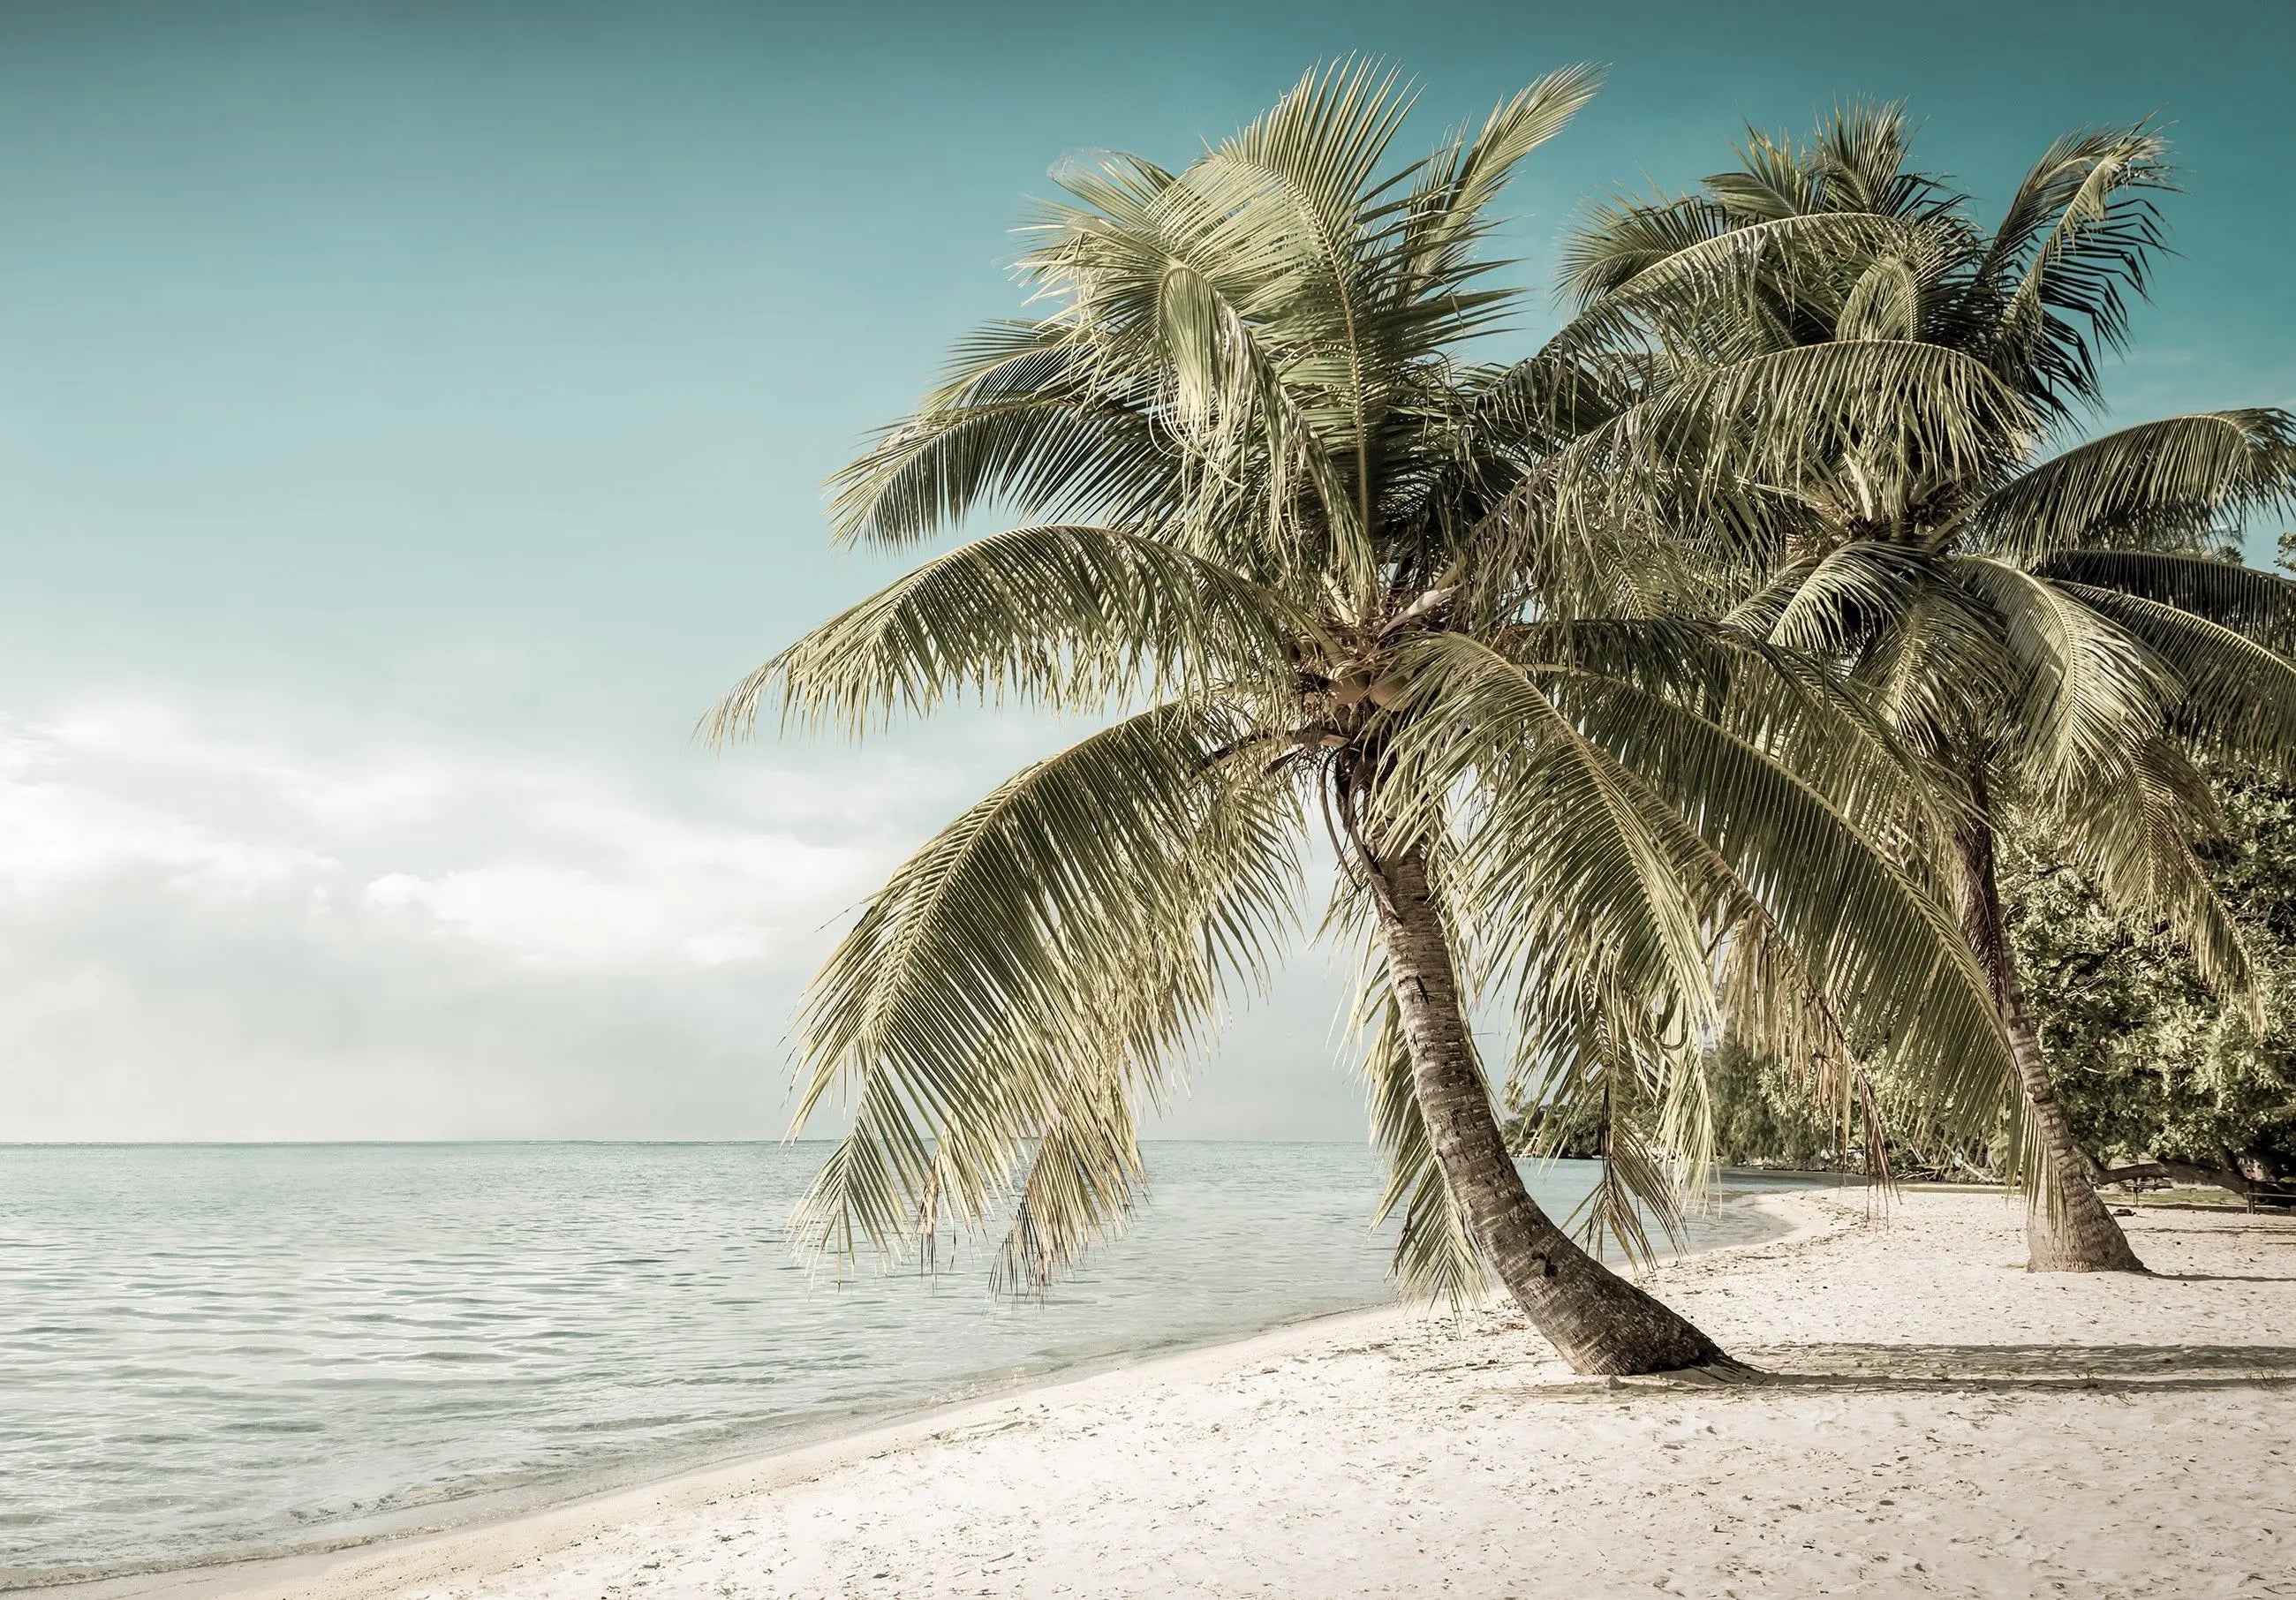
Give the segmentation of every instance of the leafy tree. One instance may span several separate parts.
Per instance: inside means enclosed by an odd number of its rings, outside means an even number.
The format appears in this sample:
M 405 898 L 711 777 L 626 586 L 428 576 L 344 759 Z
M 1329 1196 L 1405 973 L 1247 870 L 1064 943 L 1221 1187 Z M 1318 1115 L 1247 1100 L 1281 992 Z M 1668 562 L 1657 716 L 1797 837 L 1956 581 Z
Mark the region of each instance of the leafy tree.
M 1857 1156 L 1856 1142 L 1866 1135 L 1869 1125 L 1856 1103 L 1843 1108 L 1821 1104 L 1777 1063 L 1767 1060 L 1734 1040 L 1726 1040 L 1715 1052 L 1709 1069 L 1708 1094 L 1713 1105 L 1717 1158 L 1729 1165 L 1774 1164 L 1804 1170 L 1842 1169 Z
M 1720 1360 L 1707 1337 L 1580 1250 L 1529 1196 L 1503 1142 L 1465 1014 L 1479 993 L 1513 1005 L 1514 1079 L 1581 1046 L 1680 1054 L 1727 1017 L 1790 1061 L 1860 1027 L 1930 1066 L 1943 1096 L 1990 1114 L 2009 1066 L 1980 975 L 1919 878 L 1868 841 L 1941 837 L 1891 740 L 1822 674 L 1743 635 L 1670 613 L 1660 602 L 1666 547 L 1645 528 L 1553 542 L 1518 513 L 1521 486 L 1607 404 L 1567 361 L 1474 365 L 1462 349 L 1506 309 L 1480 251 L 1500 185 L 1594 91 L 1584 70 L 1545 78 L 1413 165 L 1384 168 L 1408 100 L 1378 70 L 1353 65 L 1308 76 L 1269 113 L 1177 172 L 1126 155 L 1068 168 L 1020 264 L 1041 316 L 988 327 L 961 346 L 946 380 L 840 477 L 832 517 L 843 540 L 906 552 L 994 504 L 1029 520 L 943 552 L 776 655 L 719 705 L 711 731 L 734 736 L 776 701 L 784 726 L 861 733 L 964 696 L 1117 718 L 1010 778 L 922 847 L 861 914 L 817 979 L 800 1017 L 801 1119 L 846 1087 L 856 1114 L 800 1210 L 802 1235 L 831 1251 L 898 1248 L 922 1217 L 978 1226 L 1009 1204 L 1008 1270 L 1038 1281 L 1121 1219 L 1141 1175 L 1133 1118 L 1291 939 L 1303 851 L 1327 841 L 1343 869 L 1324 931 L 1360 945 L 1373 1119 L 1405 1227 L 1397 1265 L 1411 1287 L 1457 1292 L 1488 1268 L 1579 1371 L 1636 1373 Z
M 2047 453 L 2102 404 L 2098 357 L 2120 347 L 2163 235 L 2156 200 L 2169 182 L 2161 138 L 2146 126 L 2069 135 L 2044 152 L 1989 230 L 1972 221 L 1966 199 L 1909 167 L 1906 121 L 1891 108 L 1837 113 L 1806 144 L 1750 135 L 1738 166 L 1681 198 L 1615 203 L 1599 213 L 1570 249 L 1570 281 L 1585 308 L 1566 337 L 1590 369 L 1637 372 L 1634 401 L 1545 465 L 1546 505 L 1563 528 L 1626 516 L 1682 527 L 1737 601 L 1732 619 L 1767 641 L 1825 655 L 1959 802 L 1956 876 L 1969 942 L 1988 978 L 2024 1090 L 2023 1167 L 2038 1172 L 2030 1247 L 2036 1269 L 2142 1269 L 2090 1179 L 2040 1043 L 2000 909 L 1997 833 L 2003 804 L 2027 812 L 2114 906 L 2168 927 L 2212 987 L 2252 992 L 2248 952 L 2191 846 L 2212 824 L 2194 756 L 2287 771 L 2296 742 L 2296 672 L 2276 651 L 2296 636 L 2296 588 L 2277 576 L 2210 559 L 2228 525 L 2288 503 L 2296 488 L 2296 418 L 2263 407 L 2146 422 Z
M 2217 775 L 2211 783 L 2225 833 L 2201 850 L 2211 882 L 2244 936 L 2263 1021 L 2243 1007 L 2226 1005 L 2204 981 L 2190 953 L 2161 924 L 2115 915 L 2075 864 L 2052 856 L 2045 833 L 2022 833 L 2006 883 L 2011 944 L 2030 980 L 2041 1036 L 2057 1069 L 2069 1118 L 2085 1149 L 2122 1174 L 2214 1183 L 2243 1194 L 2275 1194 L 2296 1171 L 2296 786 L 2267 775 Z

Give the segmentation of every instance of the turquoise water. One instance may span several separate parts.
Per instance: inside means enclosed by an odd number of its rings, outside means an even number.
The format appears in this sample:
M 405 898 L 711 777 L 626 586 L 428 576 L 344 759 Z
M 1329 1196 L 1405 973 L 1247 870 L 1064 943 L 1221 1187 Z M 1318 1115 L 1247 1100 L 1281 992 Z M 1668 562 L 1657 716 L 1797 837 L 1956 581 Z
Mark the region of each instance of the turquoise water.
M 0 1147 L 0 1586 L 314 1548 L 636 1480 L 1075 1366 L 1196 1344 L 1389 1299 L 1383 1242 L 1365 1230 L 1378 1176 L 1370 1153 L 1347 1145 L 1164 1144 L 1149 1146 L 1152 1193 L 1130 1232 L 1039 1302 L 992 1300 L 982 1251 L 942 1252 L 943 1274 L 814 1283 L 791 1258 L 780 1226 L 824 1145 L 578 1145 Z M 1566 1210 L 1584 1193 L 1590 1168 L 1560 1162 L 1531 1174 L 1541 1197 Z M 1754 1235 L 1763 1223 L 1735 1207 L 1701 1225 L 1702 1242 Z

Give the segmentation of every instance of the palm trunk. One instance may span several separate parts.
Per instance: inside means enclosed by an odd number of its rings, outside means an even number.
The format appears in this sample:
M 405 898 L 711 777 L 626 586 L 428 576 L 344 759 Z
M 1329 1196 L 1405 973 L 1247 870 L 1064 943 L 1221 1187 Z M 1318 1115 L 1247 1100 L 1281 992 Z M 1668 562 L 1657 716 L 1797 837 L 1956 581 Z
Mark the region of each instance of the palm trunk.
M 1956 832 L 1964 923 L 1970 945 L 1988 983 L 2010 1046 L 2030 1119 L 2038 1136 L 2042 1169 L 2034 1178 L 2038 1191 L 2028 1220 L 2029 1271 L 2146 1271 L 2093 1184 L 2087 1162 L 2054 1087 L 2005 928 L 1999 896 L 1990 801 L 1981 768 L 1972 768 L 1969 812 Z
M 1487 1090 L 1471 1056 L 1455 970 L 1444 927 L 1430 898 L 1423 855 L 1411 849 L 1370 866 L 1379 881 L 1379 912 L 1393 991 L 1400 1006 L 1419 1104 L 1448 1188 L 1481 1255 L 1529 1317 L 1578 1374 L 1623 1375 L 1735 1364 L 1698 1328 L 1598 1262 L 1570 1239 L 1529 1195 L 1497 1126 Z

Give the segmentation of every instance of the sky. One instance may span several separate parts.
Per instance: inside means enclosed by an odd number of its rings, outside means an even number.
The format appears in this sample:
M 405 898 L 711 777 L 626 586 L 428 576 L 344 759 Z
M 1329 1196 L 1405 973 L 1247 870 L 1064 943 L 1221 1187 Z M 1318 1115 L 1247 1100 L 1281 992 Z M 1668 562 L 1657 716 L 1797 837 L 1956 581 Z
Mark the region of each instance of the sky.
M 2169 259 L 2112 382 L 2115 417 L 2296 400 L 2295 212 L 2284 204 L 2296 26 L 2285 6 L 1944 4 L 909 4 L 377 3 L 0 3 L 0 1139 L 778 1137 L 786 1127 L 790 1014 L 846 913 L 938 824 L 1062 734 L 1036 719 L 958 716 L 849 748 L 774 742 L 712 753 L 691 732 L 719 692 L 802 629 L 895 575 L 888 561 L 830 549 L 819 488 L 870 429 L 899 414 L 969 324 L 1014 311 L 1009 228 L 1062 157 L 1111 147 L 1175 163 L 1250 118 L 1314 62 L 1354 52 L 1390 58 L 1421 86 L 1406 151 L 1569 62 L 1608 62 L 1609 87 L 1510 190 L 1502 247 L 1534 295 L 1491 355 L 1536 342 L 1557 234 L 1592 195 L 1694 182 L 1746 125 L 1796 129 L 1837 102 L 1909 101 L 1924 162 L 1992 204 L 2056 133 L 2158 115 L 2183 173 Z M 1357 1138 L 1363 1106 L 1333 1027 L 1343 964 L 1306 950 L 1153 1126 L 1170 1136 Z

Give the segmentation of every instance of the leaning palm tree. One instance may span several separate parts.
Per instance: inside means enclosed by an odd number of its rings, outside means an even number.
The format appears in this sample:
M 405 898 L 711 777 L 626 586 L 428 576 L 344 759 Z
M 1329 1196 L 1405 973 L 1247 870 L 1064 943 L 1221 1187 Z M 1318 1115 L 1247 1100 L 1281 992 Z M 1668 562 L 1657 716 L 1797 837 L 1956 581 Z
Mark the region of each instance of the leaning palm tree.
M 786 726 L 857 734 L 965 698 L 1114 719 L 1005 781 L 914 855 L 861 912 L 811 989 L 800 1021 L 800 1124 L 843 1087 L 854 1118 L 799 1209 L 800 1237 L 835 1256 L 898 1250 L 921 1229 L 1009 1214 L 1002 1267 L 1037 1283 L 1121 1220 L 1142 1179 L 1135 1119 L 1293 939 L 1306 851 L 1320 837 L 1341 866 L 1326 931 L 1362 945 L 1368 1070 L 1406 1287 L 1460 1293 L 1488 1270 L 1579 1371 L 1634 1374 L 1721 1362 L 1713 1342 L 1579 1247 L 1530 1197 L 1502 1139 L 1466 1018 L 1478 995 L 1513 1002 L 1521 1058 L 1596 1032 L 1691 1052 L 1727 1019 L 1793 1057 L 1840 1059 L 1851 1035 L 1935 1066 L 1940 1096 L 1991 1116 L 2009 1069 L 1980 974 L 1920 877 L 1868 839 L 1939 836 L 1889 735 L 1819 673 L 1756 641 L 1663 611 L 1671 558 L 1637 526 L 1548 551 L 1527 540 L 1505 510 L 1514 484 L 1602 407 L 1601 395 L 1554 364 L 1470 365 L 1461 349 L 1506 308 L 1478 252 L 1500 185 L 1594 91 L 1583 69 L 1543 78 L 1419 162 L 1389 172 L 1384 157 L 1409 104 L 1390 75 L 1354 64 L 1309 75 L 1270 112 L 1178 172 L 1121 155 L 1076 167 L 1030 227 L 1020 269 L 1043 314 L 988 327 L 962 347 L 946 380 L 840 477 L 832 515 L 843 540 L 901 552 L 998 504 L 1029 520 L 949 549 L 795 643 L 727 695 L 708 725 L 718 738 L 745 734 L 771 703 Z
M 1909 168 L 1903 115 L 1892 108 L 1836 114 L 1808 144 L 1751 136 L 1739 166 L 1682 199 L 1615 203 L 1595 215 L 1569 252 L 1579 315 L 1559 341 L 1581 364 L 1636 373 L 1635 400 L 1545 470 L 1535 496 L 1554 514 L 1659 517 L 1700 532 L 1710 568 L 1741 595 L 1733 620 L 1770 641 L 1822 655 L 1935 768 L 1958 804 L 1955 851 L 1964 926 L 2014 1048 L 2037 1172 L 2029 1244 L 2035 1270 L 2142 1270 L 2095 1185 L 2055 1093 L 2004 930 L 1994 855 L 2001 807 L 2022 810 L 2120 906 L 2162 918 L 2193 943 L 2205 973 L 2232 992 L 2245 987 L 2246 957 L 2191 848 L 2215 819 L 2192 754 L 2288 767 L 2296 754 L 2296 673 L 2278 652 L 2296 642 L 2296 585 L 2220 556 L 2241 517 L 2296 500 L 2296 418 L 2275 409 L 2226 410 L 2139 423 L 2047 455 L 2050 441 L 2102 403 L 2097 357 L 2120 347 L 2162 234 L 2155 200 L 2168 181 L 2161 138 L 2146 126 L 2069 135 L 2044 153 L 1989 233 L 1972 223 L 1964 199 Z

